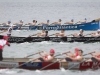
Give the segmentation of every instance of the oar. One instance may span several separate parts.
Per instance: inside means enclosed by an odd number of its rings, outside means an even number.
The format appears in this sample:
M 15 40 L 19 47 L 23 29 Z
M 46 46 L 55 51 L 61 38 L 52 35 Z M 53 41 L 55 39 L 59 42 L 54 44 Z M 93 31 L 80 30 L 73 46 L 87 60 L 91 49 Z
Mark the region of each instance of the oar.
M 91 33 L 87 34 L 83 36 L 91 35 Z
M 27 36 L 29 37 L 34 36 L 38 35 L 36 34 L 38 33 Z
M 87 54 L 85 54 L 82 56 L 90 55 L 88 54 L 95 53 L 95 51 L 91 52 Z
M 23 58 L 28 58 L 29 57 L 40 53 L 44 51 L 39 51 L 39 52 L 32 54 L 29 55 Z
M 61 60 L 58 60 L 54 62 L 49 64 L 50 65 L 45 66 L 38 71 L 41 71 L 50 66 L 64 59 L 59 59 Z M 64 53 L 60 54 L 59 54 L 55 56 L 55 57 L 63 55 Z M 70 53 L 68 52 L 70 51 L 66 52 L 66 53 Z
M 68 34 L 70 35 L 66 35 L 66 36 L 70 36 L 74 34 Z
M 48 35 L 51 36 L 56 35 L 54 34 L 50 34 L 52 35 Z
M 69 70 L 78 65 L 81 63 L 85 62 L 85 61 L 89 59 L 86 59 L 82 61 L 78 64 L 74 65 L 73 65 L 67 69 Z M 90 53 L 82 55 L 84 56 L 88 55 L 92 53 L 95 53 L 95 51 L 94 52 L 90 52 Z

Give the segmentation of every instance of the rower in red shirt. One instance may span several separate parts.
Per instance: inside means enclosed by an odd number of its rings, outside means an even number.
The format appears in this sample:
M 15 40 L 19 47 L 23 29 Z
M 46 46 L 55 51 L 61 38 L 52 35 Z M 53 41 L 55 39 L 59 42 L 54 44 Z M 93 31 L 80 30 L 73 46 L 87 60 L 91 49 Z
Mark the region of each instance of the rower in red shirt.
M 100 53 L 96 52 L 94 53 L 88 53 L 92 55 L 92 58 L 87 61 L 99 62 L 100 60 Z
M 8 36 L 3 36 L 3 39 L 0 39 L 0 61 L 4 60 L 3 59 L 3 55 L 2 57 L 3 48 L 5 47 L 5 45 L 11 46 L 10 45 L 8 41 Z
M 64 62 L 75 61 L 80 61 L 84 58 L 82 57 L 83 51 L 81 49 L 77 48 L 75 48 L 75 52 L 74 55 L 71 51 L 69 55 L 67 54 L 66 53 L 66 58 L 60 62 Z
M 40 53 L 40 58 L 39 58 L 36 60 L 33 59 L 35 58 L 29 59 L 32 61 L 33 60 L 35 62 L 51 62 L 54 58 L 55 50 L 54 49 L 50 49 L 50 53 L 48 53 L 44 51 L 43 52 L 44 55 L 43 56 L 40 52 L 39 55 Z

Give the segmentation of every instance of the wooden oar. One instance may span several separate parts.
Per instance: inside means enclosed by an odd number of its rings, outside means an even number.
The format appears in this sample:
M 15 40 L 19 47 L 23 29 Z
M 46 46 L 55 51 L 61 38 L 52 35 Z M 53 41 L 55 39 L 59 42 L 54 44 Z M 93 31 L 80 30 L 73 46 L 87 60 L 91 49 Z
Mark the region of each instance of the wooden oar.
M 86 59 L 82 61 L 78 64 L 74 65 L 73 65 L 67 69 L 69 70 L 78 65 L 81 63 L 85 62 L 85 61 L 89 59 Z M 95 51 L 94 52 L 90 52 L 90 53 L 82 55 L 84 56 L 88 55 L 92 53 L 95 53 Z
M 54 62 L 49 64 L 50 65 L 44 66 L 44 67 L 40 69 L 40 71 L 43 70 L 48 67 L 62 60 L 63 59 L 59 60 L 58 60 Z M 69 53 L 69 51 L 67 52 L 65 52 L 61 54 L 56 55 L 55 57 L 63 55 L 65 53 Z
M 28 58 L 29 57 L 40 53 L 44 51 L 39 51 L 39 52 L 32 54 L 29 55 L 23 58 Z

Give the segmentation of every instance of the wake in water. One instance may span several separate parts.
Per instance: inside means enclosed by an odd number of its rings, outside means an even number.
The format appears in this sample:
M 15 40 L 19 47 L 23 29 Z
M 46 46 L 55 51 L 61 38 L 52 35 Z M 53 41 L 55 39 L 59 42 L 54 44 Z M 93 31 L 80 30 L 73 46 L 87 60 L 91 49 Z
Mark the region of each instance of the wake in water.
M 0 74 L 13 74 L 18 73 L 16 71 L 8 69 L 0 69 Z
M 43 41 L 38 44 L 52 44 L 52 43 L 47 41 Z
M 17 73 L 21 73 L 25 71 L 24 70 L 18 69 L 0 69 L 0 75 L 2 74 L 2 75 L 6 74 L 13 75 Z

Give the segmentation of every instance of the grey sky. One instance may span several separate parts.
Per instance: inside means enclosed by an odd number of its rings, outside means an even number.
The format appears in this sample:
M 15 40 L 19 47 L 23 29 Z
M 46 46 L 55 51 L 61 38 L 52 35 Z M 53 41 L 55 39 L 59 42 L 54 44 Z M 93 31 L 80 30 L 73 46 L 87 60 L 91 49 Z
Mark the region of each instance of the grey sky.
M 100 2 L 100 0 L 0 0 L 0 2 Z

